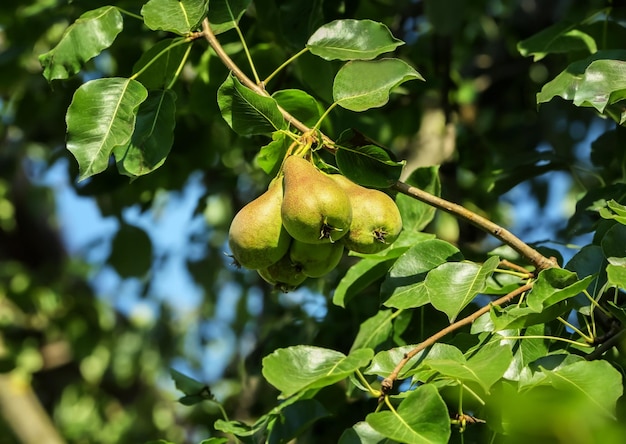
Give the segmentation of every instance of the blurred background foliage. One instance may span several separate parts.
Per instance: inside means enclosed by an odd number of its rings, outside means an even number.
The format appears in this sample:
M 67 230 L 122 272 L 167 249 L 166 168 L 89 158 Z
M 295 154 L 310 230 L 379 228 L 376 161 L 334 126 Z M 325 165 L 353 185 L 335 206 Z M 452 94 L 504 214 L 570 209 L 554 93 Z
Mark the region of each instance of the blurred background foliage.
M 123 31 L 111 48 L 89 63 L 86 71 L 70 80 L 47 84 L 37 57 L 55 46 L 65 28 L 84 12 L 108 3 L 53 0 L 3 0 L 0 6 L 0 394 L 0 443 L 36 442 L 38 429 L 53 442 L 135 443 L 161 438 L 177 442 L 195 442 L 208 435 L 220 412 L 211 402 L 189 407 L 181 405 L 168 372 L 171 367 L 207 383 L 233 419 L 250 420 L 274 406 L 276 393 L 260 376 L 260 359 L 279 346 L 311 343 L 347 352 L 361 322 L 379 309 L 376 283 L 362 291 L 363 302 L 340 310 L 327 298 L 354 259 L 347 256 L 336 271 L 290 294 L 277 294 L 253 272 L 234 269 L 225 253 L 228 227 L 234 212 L 263 191 L 270 179 L 255 164 L 255 155 L 268 141 L 260 137 L 236 137 L 221 117 L 214 97 L 228 72 L 203 41 L 197 41 L 176 88 L 178 110 L 174 146 L 163 167 L 130 183 L 112 168 L 78 185 L 76 162 L 65 149 L 65 113 L 75 89 L 86 79 L 129 74 L 138 58 L 168 34 L 150 32 L 137 20 L 125 15 Z M 603 167 L 601 180 L 591 169 L 589 137 L 614 125 L 558 99 L 537 108 L 535 97 L 542 85 L 563 70 L 572 54 L 553 55 L 536 62 L 519 54 L 517 43 L 561 20 L 579 20 L 608 5 L 605 1 L 477 0 L 345 0 L 257 0 L 248 10 L 240 24 L 262 78 L 300 49 L 318 26 L 338 18 L 368 18 L 385 23 L 395 36 L 408 42 L 396 52 L 422 74 L 427 82 L 408 82 L 385 108 L 358 114 L 336 108 L 324 130 L 333 138 L 346 127 L 354 127 L 407 160 L 406 174 L 418 166 L 441 164 L 442 195 L 517 231 L 526 240 L 548 239 L 565 244 L 581 233 L 564 228 L 577 198 L 585 189 L 622 178 L 622 162 L 610 155 L 623 129 L 615 129 L 593 153 Z M 305 55 L 268 85 L 268 90 L 303 88 L 328 106 L 336 65 Z M 493 246 L 478 230 L 440 214 L 428 230 L 462 247 L 469 257 Z M 330 442 L 372 409 L 371 401 L 355 400 L 352 404 L 330 403 L 336 417 L 320 421 L 314 431 L 317 442 Z M 220 35 L 223 45 L 244 70 L 248 67 L 235 32 Z M 91 228 L 92 238 L 75 248 L 73 228 Z M 139 14 L 139 3 L 119 0 L 114 6 Z M 557 176 L 563 184 L 559 201 L 549 198 Z M 613 15 L 624 16 L 623 2 L 613 2 Z M 432 316 L 433 330 L 443 320 Z M 332 400 L 335 387 L 322 394 Z M 96 210 L 87 213 L 86 201 Z

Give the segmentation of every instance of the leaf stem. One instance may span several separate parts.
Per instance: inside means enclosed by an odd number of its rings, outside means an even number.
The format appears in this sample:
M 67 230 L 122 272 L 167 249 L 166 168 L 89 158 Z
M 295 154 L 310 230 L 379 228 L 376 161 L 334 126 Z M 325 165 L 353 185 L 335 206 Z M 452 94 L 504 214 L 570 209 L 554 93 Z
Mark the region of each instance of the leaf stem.
M 377 390 L 372 387 L 371 386 L 365 378 L 363 374 L 357 369 L 355 373 L 357 377 L 360 381 L 367 389 L 372 396 L 378 399 L 381 395 L 381 391 Z
M 564 338 L 546 335 L 528 335 L 524 336 L 503 336 L 502 339 L 507 340 L 530 339 L 546 339 L 565 342 L 570 344 L 579 346 L 584 347 L 591 347 L 593 346 L 587 343 L 583 343 Z
M 264 89 L 261 83 L 260 79 L 258 75 L 253 61 L 247 45 L 244 37 L 239 27 L 235 22 L 235 29 L 243 46 L 244 51 L 253 74 L 256 84 L 259 85 Z
M 506 274 L 518 277 L 521 279 L 527 279 L 532 276 L 529 272 L 521 273 L 521 272 L 505 269 L 500 268 L 496 268 L 493 272 L 504 274 Z
M 268 76 L 263 80 L 262 84 L 264 87 L 268 83 L 281 71 L 287 66 L 299 57 L 309 51 L 309 48 L 305 47 L 297 53 L 288 59 L 277 68 Z
M 127 15 L 128 16 L 139 20 L 143 22 L 144 20 L 144 18 L 140 15 L 130 12 L 122 8 L 116 6 L 116 9 L 123 14 Z
M 592 343 L 593 342 L 593 338 L 585 334 L 580 330 L 576 327 L 560 316 L 556 318 L 563 324 L 571 329 L 580 336 L 588 343 Z
M 321 125 L 323 121 L 329 114 L 337 105 L 337 102 L 333 102 L 320 117 L 313 127 L 313 130 L 318 130 Z
M 489 312 L 492 306 L 500 306 L 510 301 L 516 297 L 532 288 L 533 282 L 528 283 L 519 287 L 506 295 L 488 304 L 466 317 L 452 324 L 436 333 L 418 345 L 413 349 L 404 355 L 403 359 L 400 360 L 390 375 L 381 382 L 381 390 L 384 395 L 388 394 L 391 390 L 396 379 L 397 379 L 400 372 L 406 363 L 417 354 L 428 347 L 434 344 L 448 334 L 472 323 L 482 315 Z
M 187 48 L 185 53 L 171 81 L 167 86 L 166 89 L 168 90 L 172 88 L 178 79 L 187 60 L 191 50 L 192 46 L 193 45 L 189 45 Z
M 465 390 L 475 398 L 482 406 L 486 405 L 485 401 L 475 392 L 466 385 L 463 383 L 459 381 L 461 384 L 461 393 Z

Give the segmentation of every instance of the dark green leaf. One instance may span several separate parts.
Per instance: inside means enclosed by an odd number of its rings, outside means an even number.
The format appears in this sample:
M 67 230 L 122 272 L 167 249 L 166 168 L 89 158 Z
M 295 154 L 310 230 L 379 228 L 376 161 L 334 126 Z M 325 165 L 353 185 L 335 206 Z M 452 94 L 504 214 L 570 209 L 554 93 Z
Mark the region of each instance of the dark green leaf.
M 319 388 L 331 385 L 347 377 L 358 369 L 368 364 L 373 356 L 373 351 L 369 349 L 363 349 L 357 350 L 348 356 L 336 351 L 319 347 L 301 345 L 277 350 L 263 359 L 263 374 L 267 381 L 281 391 L 281 396 L 285 398 L 307 389 Z
M 112 266 L 120 276 L 124 278 L 145 276 L 151 270 L 152 260 L 152 244 L 150 239 L 143 229 L 127 224 L 122 224 L 113 239 L 111 253 L 108 259 L 108 263 Z
M 311 36 L 306 45 L 312 53 L 327 60 L 370 60 L 381 54 L 392 51 L 405 42 L 395 38 L 384 24 L 368 20 L 361 20 L 346 19 L 332 21 L 322 26 Z
M 321 117 L 320 106 L 314 98 L 302 90 L 292 89 L 287 90 L 281 90 L 272 94 L 272 96 L 280 106 L 307 126 L 312 127 L 316 125 L 320 117 Z
M 187 395 L 196 395 L 208 389 L 207 385 L 200 382 L 181 373 L 174 369 L 170 369 L 170 374 L 175 384 L 176 388 L 182 392 Z
M 79 165 L 79 181 L 103 171 L 107 168 L 110 156 L 114 149 L 125 146 L 129 143 L 134 130 L 136 117 L 139 106 L 148 96 L 147 90 L 138 81 L 122 78 L 105 78 L 89 81 L 78 88 L 68 109 L 66 118 L 68 135 L 67 148 L 75 157 Z
M 372 428 L 385 436 L 400 442 L 416 444 L 443 444 L 447 443 L 451 433 L 449 416 L 447 407 L 435 387 L 429 383 L 420 386 L 409 394 L 394 411 L 385 410 L 367 415 L 366 421 Z
M 235 77 L 230 75 L 218 90 L 218 103 L 223 117 L 232 129 L 240 135 L 269 134 L 288 127 L 279 109 L 276 102 L 273 98 L 259 95 L 242 85 Z
M 391 441 L 385 438 L 385 436 L 373 429 L 367 422 L 362 421 L 355 424 L 352 428 L 345 430 L 341 436 L 338 444 L 391 444 Z
M 350 350 L 351 354 L 355 350 L 365 348 L 374 349 L 379 345 L 386 341 L 390 336 L 393 330 L 392 321 L 394 318 L 394 313 L 390 310 L 382 310 L 365 321 L 360 325 L 358 333 Z
M 491 256 L 482 266 L 474 263 L 465 263 L 451 262 L 443 264 L 428 273 L 425 281 L 425 285 L 432 305 L 439 310 L 447 314 L 452 323 L 456 317 L 486 286 L 487 279 L 497 267 L 500 261 L 497 256 Z
M 131 177 L 136 177 L 150 173 L 160 167 L 164 162 L 171 149 L 174 138 L 175 114 L 175 94 L 170 90 L 150 91 L 147 100 L 140 105 L 137 116 L 136 126 L 129 146 L 116 148 L 114 151 L 119 171 Z
M 354 297 L 359 295 L 362 290 L 384 276 L 397 257 L 398 256 L 387 259 L 375 258 L 361 260 L 350 268 L 343 277 L 335 290 L 333 297 L 333 303 L 338 306 L 342 307 Z M 399 257 L 401 252 L 397 251 Z
M 329 416 L 330 412 L 320 403 L 314 399 L 303 399 L 282 409 L 279 416 L 274 423 L 268 438 L 268 444 L 287 443 L 298 437 L 302 432 L 308 428 L 315 422 L 322 418 Z
M 424 80 L 422 76 L 406 63 L 398 59 L 382 59 L 374 61 L 352 61 L 345 64 L 336 75 L 333 86 L 333 98 L 336 103 L 344 108 L 358 112 L 385 105 L 388 101 L 391 92 L 394 88 L 407 81 L 416 79 Z
M 109 47 L 123 28 L 123 20 L 121 14 L 117 8 L 112 6 L 106 6 L 84 13 L 71 25 L 67 28 L 60 41 L 52 50 L 38 57 L 44 69 L 43 75 L 49 82 L 55 79 L 66 79 L 80 71 L 84 63 L 101 53 L 101 51 Z
M 434 217 L 436 209 L 431 205 L 419 201 L 403 194 L 398 194 L 396 198 L 396 203 L 401 213 L 403 222 L 403 229 L 407 230 L 422 231 Z M 441 192 L 441 186 L 438 172 L 440 167 L 436 166 L 418 168 L 412 172 L 410 176 L 404 182 L 436 196 L 439 196 Z
M 626 257 L 626 225 L 616 224 L 607 231 L 602 238 L 601 245 L 603 253 L 606 258 L 622 258 Z
M 167 39 L 160 41 L 145 52 L 133 67 L 133 73 L 139 72 L 142 68 L 147 67 L 136 79 L 140 82 L 148 89 L 164 89 L 170 86 L 170 83 L 175 79 L 180 66 L 184 59 L 189 44 L 180 44 L 181 38 L 175 39 Z
M 435 34 L 448 36 L 459 30 L 466 18 L 467 2 L 463 0 L 425 0 L 424 5 L 424 13 L 431 25 Z
M 251 2 L 250 0 L 211 0 L 209 6 L 208 16 L 212 31 L 216 35 L 227 31 L 236 27 L 237 24 Z
M 141 13 L 144 18 L 146 26 L 153 30 L 161 30 L 175 33 L 181 35 L 186 35 L 197 28 L 206 15 L 208 10 L 208 0 L 150 0 L 141 8 Z
M 394 264 L 381 287 L 381 296 L 386 299 L 384 306 L 399 308 L 412 308 L 424 305 L 430 301 L 428 291 L 424 283 L 427 273 L 445 262 L 462 260 L 462 256 L 457 248 L 447 242 L 436 239 L 431 239 L 417 244 L 404 253 Z
M 539 61 L 547 55 L 554 53 L 571 53 L 577 51 L 586 51 L 592 54 L 597 51 L 597 46 L 593 37 L 586 33 L 576 28 L 576 25 L 561 21 L 543 30 L 529 38 L 518 43 L 517 48 L 521 55 L 526 56 L 533 56 L 533 61 Z
M 397 162 L 393 160 L 387 151 L 380 147 L 373 145 L 367 145 L 358 147 L 337 147 L 336 158 L 337 164 L 343 174 L 354 182 L 366 187 L 387 188 L 394 184 L 399 178 L 405 162 Z

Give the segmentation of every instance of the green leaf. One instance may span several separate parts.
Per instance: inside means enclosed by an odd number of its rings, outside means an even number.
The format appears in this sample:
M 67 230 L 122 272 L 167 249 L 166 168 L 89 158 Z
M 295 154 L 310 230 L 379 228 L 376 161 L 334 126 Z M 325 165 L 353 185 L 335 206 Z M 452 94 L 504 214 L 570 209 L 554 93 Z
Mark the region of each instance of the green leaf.
M 75 157 L 79 165 L 79 181 L 103 171 L 107 168 L 110 156 L 114 149 L 126 146 L 129 142 L 134 130 L 136 117 L 139 106 L 148 96 L 147 90 L 138 81 L 122 78 L 104 78 L 90 81 L 80 86 L 75 93 L 66 115 L 67 131 L 67 148 Z
M 622 265 L 615 265 L 609 264 L 607 267 L 607 276 L 609 285 L 612 286 L 623 289 L 626 289 L 626 267 Z
M 390 93 L 394 88 L 407 81 L 415 79 L 424 80 L 422 76 L 406 63 L 398 59 L 382 59 L 374 61 L 351 61 L 345 64 L 336 75 L 333 85 L 333 99 L 337 104 L 346 109 L 359 112 L 384 105 L 388 102 Z
M 522 371 L 532 362 L 548 354 L 548 342 L 541 338 L 524 338 L 526 339 L 516 340 L 513 350 L 514 355 L 509 367 L 503 375 L 505 379 L 512 380 L 520 380 Z M 531 326 L 525 329 L 519 329 L 499 331 L 497 333 L 502 336 L 546 336 L 546 326 L 543 324 Z
M 170 90 L 162 90 L 158 91 L 150 91 L 147 100 L 142 103 L 139 108 L 134 132 L 130 143 L 126 148 L 122 147 L 116 148 L 114 151 L 119 171 L 131 177 L 136 177 L 150 173 L 160 167 L 164 162 L 171 149 L 174 139 L 175 115 L 175 93 Z
M 272 142 L 262 147 L 261 148 L 255 159 L 257 165 L 266 173 L 271 176 L 275 176 L 287 152 L 288 148 L 292 141 L 284 132 L 277 131 L 272 134 Z
M 603 253 L 606 258 L 622 258 L 626 257 L 626 225 L 616 224 L 606 232 L 602 238 L 601 245 Z
M 123 28 L 123 22 L 122 15 L 116 7 L 110 6 L 105 6 L 100 8 L 84 13 L 71 25 L 67 28 L 60 41 L 52 50 L 39 56 L 39 61 L 44 69 L 43 75 L 50 82 L 56 79 L 66 79 L 80 71 L 84 63 L 101 53 L 101 51 L 109 47 Z
M 141 8 L 141 14 L 144 18 L 146 26 L 153 30 L 161 30 L 175 33 L 183 36 L 188 34 L 197 28 L 200 22 L 206 17 L 208 9 L 208 0 L 150 0 Z
M 380 147 L 372 145 L 357 147 L 347 147 L 337 146 L 336 159 L 337 164 L 342 173 L 354 182 L 366 187 L 387 188 L 394 184 L 399 178 L 405 162 L 397 162 L 393 160 L 387 151 Z
M 530 292 L 527 298 L 527 305 L 536 312 L 540 312 L 546 308 L 577 295 L 588 287 L 594 276 L 588 276 L 580 281 L 575 273 L 566 269 L 552 268 L 541 271 Z
M 166 39 L 158 42 L 142 55 L 132 68 L 134 73 L 139 72 L 142 68 L 147 67 L 136 79 L 140 82 L 148 89 L 164 89 L 170 86 L 170 83 L 175 79 L 181 63 L 184 59 L 189 43 L 185 44 L 181 44 L 181 37 L 174 39 Z
M 207 385 L 198 381 L 183 374 L 172 368 L 170 368 L 170 374 L 175 384 L 176 388 L 182 392 L 187 395 L 194 395 L 199 393 L 207 389 Z
M 431 222 L 435 214 L 436 210 L 433 206 L 419 201 L 411 197 L 399 193 L 396 198 L 396 203 L 402 216 L 404 230 L 408 230 L 421 231 Z M 441 185 L 438 172 L 440 166 L 431 166 L 429 167 L 422 167 L 415 169 L 405 181 L 406 183 L 436 196 L 439 196 L 441 192 Z
M 424 282 L 429 271 L 447 262 L 462 260 L 462 255 L 456 247 L 444 241 L 436 239 L 431 239 L 417 244 L 410 248 L 394 263 L 381 287 L 381 297 L 386 300 L 383 305 L 401 309 L 419 307 L 430 302 L 429 294 Z
M 436 388 L 430 384 L 424 384 L 412 391 L 400 404 L 396 410 L 387 410 L 369 414 L 366 418 L 367 423 L 375 430 L 387 437 L 400 442 L 416 444 L 443 444 L 447 443 L 451 433 L 449 416 L 447 407 Z
M 346 429 L 341 436 L 338 444 L 384 444 L 388 443 L 391 444 L 391 441 L 387 440 L 385 436 L 375 430 L 365 421 L 357 422 L 351 429 Z
M 607 219 L 611 219 L 615 220 L 621 224 L 626 225 L 626 206 L 622 205 L 615 201 L 616 200 L 611 199 L 606 203 L 606 207 L 600 208 L 599 213 L 602 218 Z
M 328 23 L 319 28 L 309 39 L 306 45 L 312 53 L 327 60 L 371 60 L 384 53 L 391 51 L 405 43 L 395 38 L 384 24 L 368 20 L 343 19 Z
M 269 134 L 282 129 L 287 129 L 287 125 L 278 108 L 276 100 L 270 97 L 262 96 L 245 87 L 234 76 L 230 75 L 218 90 L 218 103 L 223 117 L 232 129 L 239 134 L 246 136 L 258 134 Z
M 330 412 L 319 402 L 314 399 L 305 399 L 292 404 L 281 410 L 279 419 L 275 421 L 270 433 L 267 441 L 269 444 L 290 442 L 311 426 L 315 422 L 322 418 L 329 416 Z
M 249 5 L 251 1 L 249 0 L 211 0 L 209 5 L 208 18 L 211 25 L 211 29 L 215 35 L 234 29 Z
M 379 352 L 375 355 L 370 365 L 365 372 L 367 374 L 371 374 L 383 377 L 388 377 L 405 355 L 415 348 L 418 345 L 404 345 L 406 346 L 396 347 Z M 403 367 L 398 375 L 398 380 L 406 379 L 407 373 L 421 361 L 426 353 L 426 351 L 422 351 L 411 358 Z
M 474 263 L 465 263 L 451 262 L 443 264 L 428 273 L 425 282 L 431 304 L 437 309 L 447 314 L 452 323 L 456 317 L 486 286 L 487 279 L 497 267 L 500 261 L 498 256 L 491 256 L 482 266 Z
M 281 391 L 281 396 L 285 398 L 307 389 L 319 388 L 331 385 L 347 377 L 358 369 L 368 364 L 373 356 L 373 351 L 369 349 L 359 349 L 347 356 L 339 352 L 319 347 L 299 345 L 291 347 L 279 349 L 264 358 L 262 363 L 263 367 L 262 372 L 266 380 Z
M 314 98 L 302 90 L 294 89 L 284 90 L 277 91 L 271 95 L 280 106 L 307 126 L 312 127 L 317 124 L 318 121 L 321 116 L 320 106 Z
M 586 51 L 592 54 L 597 51 L 597 46 L 594 38 L 588 34 L 576 28 L 576 24 L 569 23 L 561 21 L 543 30 L 529 38 L 518 43 L 517 48 L 522 56 L 532 56 L 535 62 L 540 60 L 549 54 L 560 53 L 571 53 L 577 51 Z
M 122 278 L 137 277 L 141 277 L 146 275 L 150 271 L 152 263 L 152 243 L 148 235 L 143 229 L 124 223 L 122 223 L 113 240 L 112 244 L 111 253 L 107 261 Z
M 537 104 L 548 102 L 556 96 L 573 101 L 574 105 L 592 107 L 602 112 L 606 106 L 624 98 L 623 90 L 626 89 L 626 78 L 624 74 L 626 70 L 626 51 L 618 50 L 611 51 L 599 51 L 586 59 L 573 63 L 551 81 L 545 84 L 542 89 L 537 95 Z
M 390 310 L 380 310 L 373 316 L 366 320 L 360 325 L 359 330 L 350 351 L 351 354 L 354 350 L 366 348 L 373 349 L 387 340 L 391 335 L 393 328 L 392 321 L 395 317 L 393 312 Z

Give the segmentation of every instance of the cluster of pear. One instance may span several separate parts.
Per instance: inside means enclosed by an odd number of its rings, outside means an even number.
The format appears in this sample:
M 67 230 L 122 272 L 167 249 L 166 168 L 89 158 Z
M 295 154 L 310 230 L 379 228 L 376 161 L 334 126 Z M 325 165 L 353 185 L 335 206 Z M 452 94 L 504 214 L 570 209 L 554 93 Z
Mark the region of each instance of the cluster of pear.
M 271 183 L 266 192 L 245 206 L 235 216 L 229 229 L 229 245 L 236 264 L 257 271 L 262 278 L 283 291 L 288 291 L 298 286 L 308 277 L 321 277 L 335 268 L 341 259 L 345 248 L 356 252 L 369 254 L 378 252 L 388 247 L 398 236 L 402 228 L 402 220 L 395 202 L 385 193 L 358 185 L 339 174 L 327 174 L 321 171 L 309 161 L 299 156 L 291 155 L 284 160 L 282 171 Z

